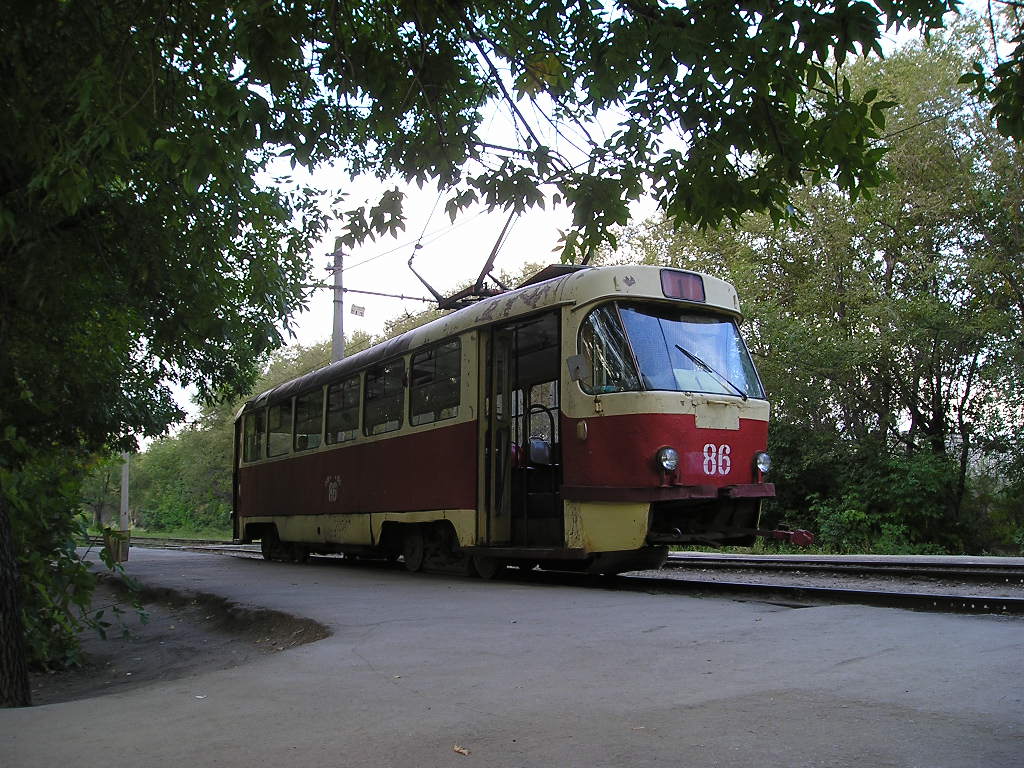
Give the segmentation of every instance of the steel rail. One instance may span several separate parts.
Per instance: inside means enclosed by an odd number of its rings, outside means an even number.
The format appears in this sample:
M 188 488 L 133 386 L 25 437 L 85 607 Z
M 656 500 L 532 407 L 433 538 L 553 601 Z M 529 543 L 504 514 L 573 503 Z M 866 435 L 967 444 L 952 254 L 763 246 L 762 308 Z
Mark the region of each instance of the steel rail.
M 909 561 L 895 561 L 891 563 L 872 561 L 855 561 L 838 559 L 824 560 L 763 560 L 755 557 L 745 558 L 688 557 L 684 555 L 670 555 L 664 567 L 669 568 L 705 568 L 711 570 L 811 571 L 858 575 L 893 575 L 936 578 L 955 578 L 960 580 L 990 583 L 1024 583 L 1024 567 L 1011 565 L 1001 566 L 986 564 L 917 563 Z
M 151 537 L 138 537 L 132 536 L 129 543 L 133 547 L 149 547 L 154 548 L 177 547 L 187 548 L 195 546 L 229 546 L 233 543 L 229 540 L 217 540 Z M 87 542 L 91 545 L 103 545 L 103 537 L 95 536 L 90 536 Z
M 928 611 L 985 614 L 1024 615 L 1024 598 L 977 595 L 958 595 L 785 585 L 693 580 L 668 578 L 622 576 L 617 579 L 626 589 L 658 593 L 724 593 L 792 606 L 831 604 L 854 604 Z M 618 588 L 616 584 L 608 583 L 609 588 Z

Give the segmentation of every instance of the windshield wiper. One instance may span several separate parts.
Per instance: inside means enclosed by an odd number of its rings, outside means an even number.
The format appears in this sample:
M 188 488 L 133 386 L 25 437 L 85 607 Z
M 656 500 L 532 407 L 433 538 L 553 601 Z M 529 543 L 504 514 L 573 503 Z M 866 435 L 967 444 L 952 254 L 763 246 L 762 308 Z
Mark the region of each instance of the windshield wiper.
M 726 384 L 738 393 L 745 402 L 748 398 L 747 393 L 733 383 L 722 374 L 713 368 L 707 363 L 696 355 L 676 343 L 675 348 L 685 355 L 696 364 Z

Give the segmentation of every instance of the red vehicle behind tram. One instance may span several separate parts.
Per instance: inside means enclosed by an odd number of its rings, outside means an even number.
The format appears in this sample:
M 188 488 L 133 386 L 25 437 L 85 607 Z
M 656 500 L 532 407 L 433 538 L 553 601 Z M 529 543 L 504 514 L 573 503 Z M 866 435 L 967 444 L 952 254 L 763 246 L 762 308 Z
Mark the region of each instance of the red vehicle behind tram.
M 699 273 L 645 266 L 589 267 L 549 267 L 518 289 L 480 302 L 257 396 L 241 409 L 236 422 L 234 525 L 238 542 L 260 540 L 267 559 L 302 559 L 314 552 L 403 558 L 410 571 L 442 564 L 468 564 L 486 578 L 509 564 L 610 573 L 660 565 L 671 543 L 749 544 L 756 534 L 761 500 L 774 495 L 774 486 L 763 479 L 770 466 L 766 449 L 769 402 L 739 331 L 740 309 L 731 284 Z

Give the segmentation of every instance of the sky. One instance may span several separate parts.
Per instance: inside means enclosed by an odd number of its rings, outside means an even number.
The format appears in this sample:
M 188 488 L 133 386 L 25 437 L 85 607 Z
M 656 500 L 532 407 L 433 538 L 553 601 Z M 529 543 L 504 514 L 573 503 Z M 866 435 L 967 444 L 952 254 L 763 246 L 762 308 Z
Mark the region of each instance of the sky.
M 343 278 L 345 288 L 429 298 L 430 293 L 407 266 L 416 244 L 422 234 L 422 247 L 416 251 L 414 267 L 440 294 L 445 295 L 456 290 L 460 282 L 475 279 L 486 262 L 508 217 L 506 211 L 487 212 L 483 206 L 464 212 L 453 223 L 443 209 L 445 197 L 437 204 L 437 188 L 412 189 L 406 189 L 407 227 L 395 237 L 386 237 L 345 251 Z M 572 215 L 565 207 L 552 210 L 531 210 L 514 222 L 496 258 L 493 272 L 517 272 L 527 263 L 553 263 L 559 261 L 558 243 L 560 230 L 568 229 Z M 433 305 L 418 301 L 411 301 L 346 292 L 344 296 L 344 323 L 346 336 L 357 330 L 380 334 L 386 321 L 407 312 L 414 314 Z M 295 318 L 296 342 L 308 345 L 330 337 L 333 317 L 333 290 L 319 289 L 312 295 L 309 311 Z M 332 279 L 328 270 L 334 237 L 341 234 L 340 228 L 322 241 L 314 255 L 316 279 L 329 283 Z M 385 189 L 387 184 L 363 181 L 369 196 Z M 365 312 L 362 318 L 351 313 L 352 305 L 363 307 Z

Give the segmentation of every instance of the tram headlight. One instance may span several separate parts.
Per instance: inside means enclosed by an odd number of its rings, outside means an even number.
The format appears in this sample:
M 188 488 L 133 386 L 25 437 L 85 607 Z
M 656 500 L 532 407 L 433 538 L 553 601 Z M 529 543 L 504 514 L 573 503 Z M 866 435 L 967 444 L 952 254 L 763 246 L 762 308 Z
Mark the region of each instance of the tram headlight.
M 665 471 L 671 472 L 676 470 L 679 464 L 679 454 L 674 448 L 667 446 L 659 449 L 656 454 L 656 462 L 659 467 Z
M 769 472 L 772 464 L 770 455 L 765 452 L 757 452 L 755 455 L 755 465 L 758 471 L 763 474 Z

